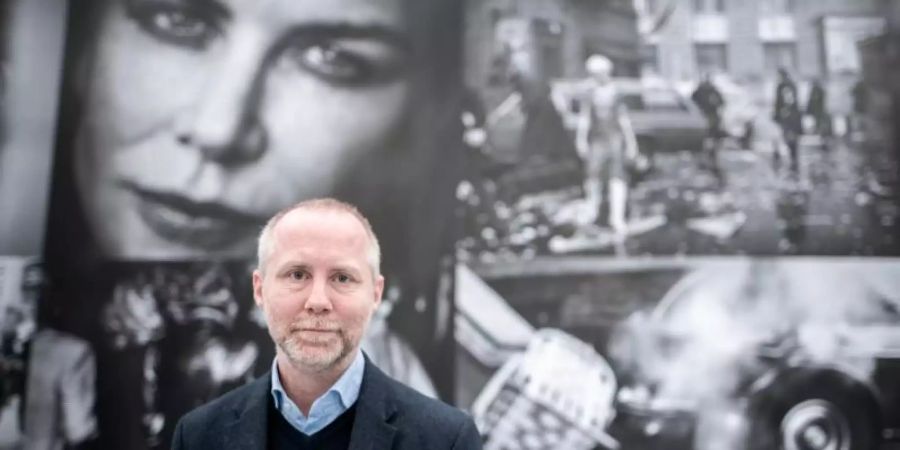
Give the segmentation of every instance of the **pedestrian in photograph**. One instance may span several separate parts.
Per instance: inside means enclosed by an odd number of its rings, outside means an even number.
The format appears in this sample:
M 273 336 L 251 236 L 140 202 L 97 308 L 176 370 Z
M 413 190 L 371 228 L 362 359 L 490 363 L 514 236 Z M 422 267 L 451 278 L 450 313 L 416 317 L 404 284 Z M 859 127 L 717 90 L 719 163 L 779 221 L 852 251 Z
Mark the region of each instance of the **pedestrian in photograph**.
M 789 168 L 792 177 L 799 177 L 799 141 L 802 134 L 802 115 L 800 111 L 798 93 L 796 84 L 786 68 L 781 68 L 778 72 L 778 82 L 776 86 L 775 104 L 773 118 L 780 127 L 784 141 L 788 149 L 790 161 Z M 780 152 L 776 152 L 776 164 L 780 164 Z
M 701 81 L 691 95 L 691 99 L 700 109 L 706 119 L 708 124 L 703 151 L 706 163 L 710 171 L 721 181 L 722 175 L 718 157 L 722 140 L 725 134 L 722 124 L 722 114 L 725 104 L 723 96 L 713 83 L 711 75 L 707 72 L 702 77 Z
M 848 129 L 847 136 L 852 140 L 861 141 L 865 131 L 865 118 L 868 108 L 868 91 L 864 80 L 861 79 L 854 83 L 851 90 L 852 106 L 852 110 L 848 122 Z
M 823 145 L 825 144 L 825 140 L 830 136 L 831 132 L 830 116 L 827 109 L 827 93 L 819 78 L 813 78 L 811 85 L 806 108 L 806 114 L 811 117 L 813 124 L 812 131 L 823 139 Z

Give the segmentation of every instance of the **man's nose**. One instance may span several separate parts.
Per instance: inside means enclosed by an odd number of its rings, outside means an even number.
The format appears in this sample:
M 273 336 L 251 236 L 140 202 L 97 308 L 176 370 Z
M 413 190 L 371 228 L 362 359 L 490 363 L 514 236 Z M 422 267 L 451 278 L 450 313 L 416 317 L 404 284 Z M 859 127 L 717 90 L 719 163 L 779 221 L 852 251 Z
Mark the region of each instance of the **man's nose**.
M 236 165 L 254 161 L 260 158 L 266 150 L 268 137 L 266 129 L 259 116 L 268 46 L 264 39 L 247 30 L 240 36 L 235 35 L 229 40 L 220 64 L 193 106 L 184 112 L 175 125 L 177 138 L 182 144 L 194 147 L 203 152 L 204 157 L 224 165 Z M 234 34 L 242 33 L 239 29 Z
M 310 294 L 306 300 L 304 307 L 310 313 L 318 314 L 330 311 L 333 306 L 328 295 L 327 282 L 326 280 L 314 280 L 313 284 L 311 288 Z

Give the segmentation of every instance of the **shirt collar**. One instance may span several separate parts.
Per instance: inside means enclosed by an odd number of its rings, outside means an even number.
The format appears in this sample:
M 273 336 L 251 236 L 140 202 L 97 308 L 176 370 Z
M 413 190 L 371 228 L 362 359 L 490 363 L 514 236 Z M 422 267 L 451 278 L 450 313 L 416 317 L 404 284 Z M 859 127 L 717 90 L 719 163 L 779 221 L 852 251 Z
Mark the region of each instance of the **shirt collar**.
M 336 393 L 343 407 L 347 409 L 357 401 L 361 387 L 365 365 L 365 360 L 360 349 L 358 350 L 352 363 L 332 386 L 315 401 Z M 291 401 L 287 395 L 282 385 L 278 371 L 277 358 L 274 359 L 271 371 L 271 391 L 276 409 L 281 410 L 285 400 Z

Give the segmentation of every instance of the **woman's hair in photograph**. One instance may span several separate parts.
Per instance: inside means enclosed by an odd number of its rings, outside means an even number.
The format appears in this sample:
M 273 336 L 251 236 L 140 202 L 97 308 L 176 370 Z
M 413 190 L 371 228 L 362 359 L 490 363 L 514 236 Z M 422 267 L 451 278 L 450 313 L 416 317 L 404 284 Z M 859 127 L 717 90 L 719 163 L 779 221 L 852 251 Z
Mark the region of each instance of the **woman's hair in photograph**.
M 92 266 L 96 261 L 97 255 L 80 206 L 74 179 L 74 143 L 81 113 L 81 103 L 76 87 L 76 80 L 87 77 L 93 45 L 90 32 L 98 26 L 101 1 L 86 2 L 77 8 L 69 8 L 66 40 L 64 48 L 63 78 L 52 169 L 51 188 L 45 242 L 45 258 L 49 272 L 54 272 L 55 266 L 69 258 L 76 258 L 75 265 Z

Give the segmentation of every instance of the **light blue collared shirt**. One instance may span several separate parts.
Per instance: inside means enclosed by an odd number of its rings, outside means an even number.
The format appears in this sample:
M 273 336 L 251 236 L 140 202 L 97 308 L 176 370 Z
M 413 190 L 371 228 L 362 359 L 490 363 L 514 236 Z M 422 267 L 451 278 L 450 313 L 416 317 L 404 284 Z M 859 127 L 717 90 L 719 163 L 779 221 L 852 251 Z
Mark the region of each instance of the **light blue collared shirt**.
M 349 409 L 358 399 L 363 377 L 365 365 L 364 358 L 359 350 L 352 363 L 331 388 L 325 393 L 314 401 L 310 409 L 308 417 L 304 416 L 301 410 L 287 395 L 284 390 L 278 373 L 277 360 L 273 362 L 271 380 L 272 387 L 271 391 L 275 407 L 289 424 L 305 435 L 311 435 L 321 430 L 331 423 Z

